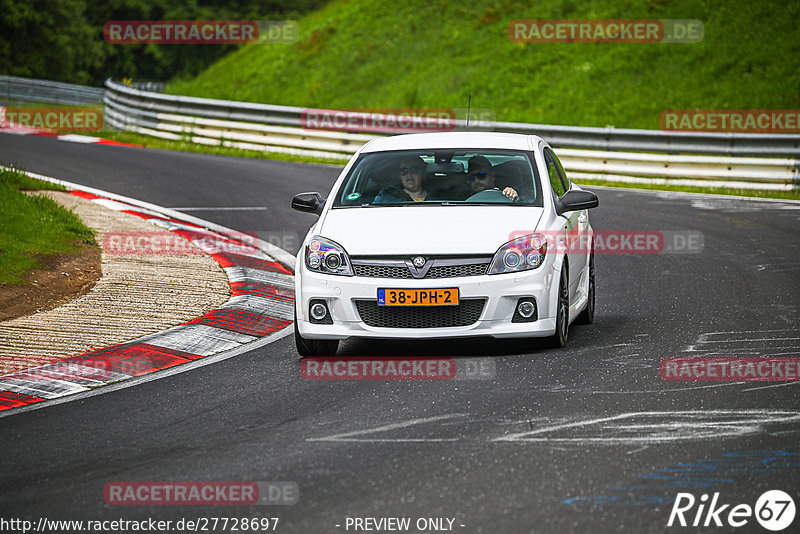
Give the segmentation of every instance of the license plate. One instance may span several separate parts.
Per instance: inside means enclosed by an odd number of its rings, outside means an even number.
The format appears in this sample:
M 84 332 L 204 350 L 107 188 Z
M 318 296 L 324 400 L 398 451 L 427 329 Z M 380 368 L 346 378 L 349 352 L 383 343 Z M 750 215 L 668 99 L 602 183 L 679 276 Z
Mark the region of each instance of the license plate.
M 458 288 L 425 289 L 387 289 L 382 288 L 378 290 L 378 305 L 383 306 L 450 306 L 459 304 L 459 292 Z

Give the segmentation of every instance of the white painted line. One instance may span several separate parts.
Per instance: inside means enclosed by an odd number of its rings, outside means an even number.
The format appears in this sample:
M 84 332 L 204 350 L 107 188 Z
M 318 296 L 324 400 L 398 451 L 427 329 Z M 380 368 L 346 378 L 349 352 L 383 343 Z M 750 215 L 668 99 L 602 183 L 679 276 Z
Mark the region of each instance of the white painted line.
M 743 339 L 748 338 L 748 334 L 757 335 L 773 334 L 786 333 L 790 335 L 794 335 L 798 332 L 793 329 L 768 329 L 766 330 L 753 330 L 731 331 L 720 331 L 704 333 L 699 336 L 698 341 L 701 342 L 707 341 L 710 336 L 722 336 L 729 338 L 732 336 L 740 336 L 739 339 Z
M 795 423 L 800 421 L 800 412 L 760 410 L 699 410 L 697 411 L 651 412 L 636 412 L 557 425 L 534 430 L 506 435 L 490 441 L 527 442 L 625 444 L 634 444 L 645 443 L 652 444 L 703 439 L 716 439 L 757 433 L 763 430 L 763 425 Z M 582 427 L 595 434 L 571 437 L 541 436 L 545 434 L 578 427 Z M 649 421 L 622 425 L 604 425 L 606 423 L 628 419 L 651 417 L 673 419 L 662 423 Z M 614 436 L 614 432 L 622 432 L 623 436 Z M 596 429 L 590 428 L 597 425 L 603 425 Z M 722 420 L 713 420 L 714 416 Z
M 305 441 L 344 442 L 395 442 L 399 443 L 404 442 L 444 442 L 457 441 L 458 438 L 407 438 L 403 439 L 355 438 L 354 437 L 373 433 L 382 432 L 408 427 L 421 424 L 467 416 L 469 414 L 448 414 L 426 418 L 414 419 L 398 423 L 394 423 L 363 430 L 344 433 L 318 438 L 309 438 Z
M 89 144 L 96 143 L 102 139 L 98 137 L 93 137 L 80 135 L 76 134 L 65 134 L 57 137 L 58 140 L 63 141 L 76 142 L 81 143 L 85 143 Z
M 748 391 L 753 391 L 774 388 L 788 386 L 792 385 L 796 385 L 800 382 L 796 381 L 791 381 L 789 382 L 782 382 L 782 383 L 765 386 L 745 389 L 742 390 L 743 392 Z
M 556 425 L 535 430 L 512 434 L 494 439 L 490 441 L 518 441 L 521 436 L 526 436 L 561 430 L 574 427 L 584 426 L 616 420 L 617 420 L 634 415 L 626 413 L 614 416 L 589 420 L 580 421 Z
M 753 338 L 733 339 L 713 340 L 703 341 L 698 343 L 705 344 L 732 343 L 748 343 L 752 342 L 775 341 L 800 340 L 800 337 L 773 337 L 771 338 Z
M 686 387 L 664 389 L 640 390 L 579 390 L 588 394 L 622 394 L 626 395 L 633 394 L 660 394 L 694 390 L 699 389 L 706 389 L 723 387 L 727 387 L 744 384 L 748 382 L 728 382 L 726 383 L 719 383 L 707 385 L 701 385 Z M 568 389 L 564 390 L 550 390 L 550 392 L 557 393 L 574 393 L 576 389 Z

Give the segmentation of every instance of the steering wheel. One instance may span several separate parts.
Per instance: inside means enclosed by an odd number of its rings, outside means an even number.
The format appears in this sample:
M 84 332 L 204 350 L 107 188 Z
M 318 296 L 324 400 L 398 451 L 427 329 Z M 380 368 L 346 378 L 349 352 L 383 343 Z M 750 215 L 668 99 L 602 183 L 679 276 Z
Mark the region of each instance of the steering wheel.
M 512 203 L 512 200 L 505 195 L 498 189 L 487 189 L 474 194 L 466 199 L 466 202 L 480 202 L 503 203 Z

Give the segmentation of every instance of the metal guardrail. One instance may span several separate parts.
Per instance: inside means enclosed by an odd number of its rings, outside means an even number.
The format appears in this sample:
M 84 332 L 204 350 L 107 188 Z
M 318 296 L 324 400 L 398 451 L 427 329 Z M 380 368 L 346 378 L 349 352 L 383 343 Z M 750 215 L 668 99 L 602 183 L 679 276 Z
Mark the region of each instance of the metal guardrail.
M 800 135 L 677 133 L 655 131 L 556 126 L 515 123 L 493 123 L 470 121 L 470 131 L 494 131 L 540 135 L 555 146 L 567 171 L 593 175 L 646 177 L 701 180 L 709 184 L 723 180 L 751 188 L 790 188 L 799 184 Z M 378 135 L 301 128 L 303 108 L 168 95 L 141 91 L 108 80 L 105 85 L 106 123 L 114 127 L 168 139 L 181 140 L 202 144 L 315 156 L 334 159 L 347 159 L 362 145 Z M 785 156 L 781 157 L 725 157 L 698 154 L 735 154 Z M 455 121 L 456 130 L 465 127 L 465 121 Z M 627 152 L 621 150 L 661 152 L 663 154 Z M 674 155 L 673 152 L 687 152 L 692 155 Z M 587 147 L 595 150 L 573 150 Z
M 142 91 L 162 93 L 165 89 L 166 83 L 162 82 L 144 81 L 133 81 L 130 85 L 134 88 Z
M 648 130 L 562 126 L 504 122 L 471 121 L 469 126 L 471 131 L 492 131 L 541 135 L 555 147 L 584 148 L 602 150 L 663 152 L 668 153 L 709 154 L 737 156 L 780 156 L 800 158 L 800 135 L 788 134 L 754 134 L 687 132 L 668 132 Z M 267 124 L 300 127 L 303 108 L 295 107 L 147 93 L 107 80 L 106 87 L 114 96 L 134 107 L 146 110 L 211 118 Z M 464 120 L 456 120 L 455 129 L 465 128 L 466 124 Z
M 11 76 L 0 75 L 0 99 L 10 101 L 36 103 L 42 102 L 67 105 L 89 105 L 101 103 L 103 99 L 104 89 L 73 84 Z

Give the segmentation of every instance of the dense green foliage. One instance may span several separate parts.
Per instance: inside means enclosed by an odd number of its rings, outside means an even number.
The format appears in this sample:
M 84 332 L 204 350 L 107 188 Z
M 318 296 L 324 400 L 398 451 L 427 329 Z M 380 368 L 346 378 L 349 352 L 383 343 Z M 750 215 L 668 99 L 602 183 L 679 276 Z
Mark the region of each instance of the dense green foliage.
M 271 20 L 294 19 L 323 4 L 323 0 L 6 0 L 0 0 L 0 74 L 4 74 L 94 85 L 99 85 L 108 77 L 164 81 L 177 74 L 193 75 L 236 48 L 232 45 L 117 45 L 106 43 L 103 38 L 103 25 L 110 20 Z
M 543 0 L 533 3 L 516 0 L 460 0 L 352 1 L 336 0 L 300 20 L 301 40 L 293 45 L 251 45 L 234 52 L 192 80 L 177 81 L 168 88 L 169 93 L 290 105 L 341 108 L 465 108 L 471 92 L 473 107 L 493 109 L 498 120 L 571 125 L 658 128 L 660 112 L 666 109 L 770 108 L 775 109 L 800 109 L 800 40 L 797 33 L 800 5 L 796 0 L 756 0 L 736 3 L 729 0 Z M 591 43 L 525 44 L 512 42 L 508 34 L 509 22 L 518 19 L 698 19 L 704 22 L 705 38 L 697 44 L 649 44 Z

